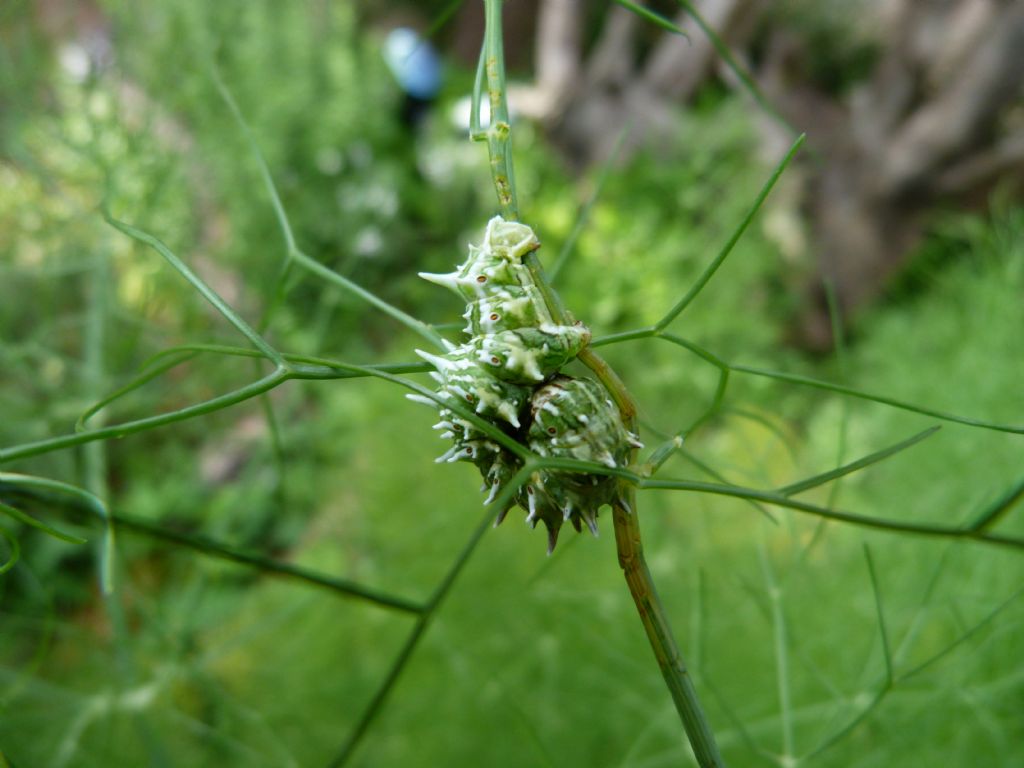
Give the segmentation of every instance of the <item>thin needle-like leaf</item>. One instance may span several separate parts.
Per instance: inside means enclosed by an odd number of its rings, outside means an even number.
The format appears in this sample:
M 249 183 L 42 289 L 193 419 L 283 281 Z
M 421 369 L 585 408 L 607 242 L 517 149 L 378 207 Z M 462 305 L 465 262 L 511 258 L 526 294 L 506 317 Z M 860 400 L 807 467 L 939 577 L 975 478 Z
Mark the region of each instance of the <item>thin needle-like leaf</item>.
M 444 348 L 444 342 L 441 336 L 429 326 L 382 299 L 359 285 L 318 262 L 299 249 L 285 209 L 269 168 L 252 131 L 215 67 L 212 67 L 213 78 L 218 90 L 228 106 L 236 122 L 244 133 L 251 152 L 256 160 L 260 175 L 271 198 L 273 208 L 286 245 L 286 266 L 293 262 L 325 280 L 339 286 L 389 315 L 440 348 Z
M 261 379 L 217 397 L 173 411 L 122 423 L 84 431 L 74 434 L 50 438 L 0 449 L 0 464 L 71 447 L 97 440 L 121 437 L 214 412 L 249 399 L 272 389 L 290 378 L 288 371 L 279 368 Z
M 804 142 L 806 135 L 802 133 L 794 142 L 785 156 L 775 169 L 759 193 L 752 207 L 715 258 L 681 300 L 665 314 L 666 315 L 653 326 L 657 330 L 662 330 L 675 320 L 701 292 L 727 258 L 752 221 L 776 183 Z
M 594 187 L 593 191 L 586 201 L 579 210 L 572 230 L 562 246 L 556 258 L 547 273 L 549 281 L 555 283 L 572 253 L 578 239 L 589 220 L 590 213 L 600 196 L 615 164 L 625 139 L 630 131 L 628 125 L 620 133 L 607 160 L 603 164 Z
M 79 487 L 53 479 L 15 473 L 0 472 L 0 489 L 5 487 L 33 491 L 51 492 L 71 497 L 94 512 L 104 522 L 105 528 L 100 555 L 100 584 L 103 594 L 110 595 L 113 591 L 113 552 L 114 542 L 113 531 L 110 525 L 110 515 L 106 504 L 93 494 Z M 11 506 L 0 503 L 0 511 L 26 524 L 39 529 L 56 538 L 73 544 L 83 544 L 85 540 L 75 536 L 61 532 L 23 513 Z
M 0 502 L 0 512 L 15 520 L 24 524 L 42 531 L 48 535 L 59 540 L 75 544 L 84 544 L 86 539 L 65 533 L 42 522 L 30 516 L 13 506 Z M 4 474 L 0 472 L 0 483 L 6 482 Z
M 851 387 L 820 380 L 796 374 L 792 374 L 734 364 L 730 366 L 734 372 L 763 377 L 838 393 L 861 399 L 880 403 L 888 406 L 954 423 L 991 430 L 1024 435 L 1024 426 L 1012 426 L 984 420 L 965 417 L 917 405 L 885 396 L 866 392 Z
M 9 552 L 7 560 L 0 565 L 0 575 L 4 574 L 16 565 L 20 558 L 20 545 L 16 536 L 4 527 L 0 525 L 0 536 L 8 542 Z M 10 508 L 0 504 L 0 512 Z
M 212 79 L 218 92 L 225 103 L 243 134 L 258 167 L 260 175 L 270 196 L 276 219 L 285 241 L 287 261 L 298 247 L 287 215 L 268 166 L 250 127 L 222 78 L 218 67 L 211 62 L 210 69 Z
M 881 461 L 899 453 L 934 435 L 942 426 L 936 425 L 898 443 L 865 456 L 835 469 L 777 489 L 776 493 L 782 496 L 792 496 L 827 483 Z
M 708 464 L 702 461 L 685 449 L 681 449 L 678 454 L 698 468 L 708 476 L 722 484 L 728 484 L 727 478 Z M 759 502 L 752 500 L 747 501 L 771 522 L 776 525 L 778 522 L 775 516 Z
M 277 561 L 201 535 L 182 533 L 129 514 L 119 512 L 112 515 L 112 520 L 115 526 L 135 534 L 165 541 L 207 556 L 236 563 L 257 569 L 262 572 L 302 582 L 348 596 L 364 600 L 386 608 L 417 615 L 424 610 L 422 605 L 406 599 L 369 588 L 355 582 L 324 574 L 294 565 Z
M 1024 477 L 1013 486 L 999 499 L 979 514 L 974 521 L 965 526 L 967 530 L 976 531 L 983 531 L 991 528 L 1017 503 L 1024 497 Z
M 153 248 L 201 294 L 213 307 L 233 325 L 269 360 L 280 366 L 284 365 L 284 361 L 276 350 L 253 328 L 240 316 L 208 285 L 161 241 L 154 236 L 113 217 L 105 206 L 102 209 L 104 218 L 110 225 L 132 238 Z
M 156 365 L 144 364 L 142 373 L 132 379 L 127 383 L 85 410 L 79 417 L 74 428 L 76 432 L 84 431 L 89 420 L 96 414 L 109 405 L 157 378 L 176 367 L 194 358 L 198 352 L 193 351 L 165 350 L 163 356 L 173 355 L 170 360 L 165 360 Z M 258 351 L 246 350 L 256 357 L 263 357 Z
M 423 38 L 428 39 L 432 37 L 439 31 L 440 31 L 462 5 L 465 0 L 450 0 L 449 4 L 438 12 L 431 23 L 423 33 Z
M 665 332 L 652 326 L 618 333 L 592 340 L 590 347 L 597 347 L 639 339 L 650 338 L 667 341 L 685 348 L 717 366 L 724 365 L 733 372 L 768 378 L 829 391 L 932 417 L 944 421 L 961 424 L 966 426 L 1016 434 L 1024 434 L 1024 426 L 1007 425 L 990 421 L 961 416 L 917 405 L 885 396 L 862 391 L 852 387 L 799 375 L 764 369 L 738 364 L 726 363 L 692 342 Z
M 712 28 L 689 0 L 677 0 L 678 3 L 694 21 L 707 37 L 719 55 L 753 98 L 762 108 L 793 135 L 798 132 L 793 127 L 763 93 L 749 73 L 740 63 L 716 31 Z
M 863 547 L 868 569 L 875 605 L 886 673 L 885 680 L 885 687 L 891 686 L 894 681 L 894 675 L 893 662 L 888 630 L 883 610 L 880 587 L 876 570 L 869 546 L 865 543 Z
M 674 23 L 660 14 L 644 6 L 630 0 L 615 0 L 616 3 L 658 27 L 672 34 L 676 34 L 688 39 L 687 33 Z
M 331 283 L 360 298 L 393 318 L 412 330 L 438 348 L 445 349 L 445 342 L 442 336 L 430 326 L 380 298 L 356 283 L 322 264 L 300 250 L 293 252 L 293 259 L 297 265 L 316 275 L 327 282 Z
M 827 508 L 795 500 L 771 491 L 760 491 L 743 487 L 693 481 L 635 478 L 640 489 L 653 489 L 687 491 L 716 495 L 731 496 L 738 499 L 753 500 L 829 519 L 883 531 L 907 533 L 934 537 L 972 540 L 1024 550 L 1024 538 L 998 535 L 987 531 L 973 531 L 965 528 L 925 523 L 906 522 L 893 519 L 861 515 Z
M 993 621 L 999 614 L 1024 595 L 1024 588 L 1016 591 L 999 604 L 979 621 L 946 646 L 921 663 L 899 676 L 897 682 L 902 682 L 907 679 L 919 674 L 951 653 L 974 636 Z
M 834 349 L 835 356 L 841 380 L 845 382 L 848 376 L 847 366 L 845 336 L 842 323 L 842 315 L 837 294 L 832 280 L 826 279 L 824 285 Z M 840 467 L 845 460 L 849 426 L 850 406 L 848 400 L 842 400 L 836 450 L 836 465 Z M 831 486 L 827 503 L 828 507 L 835 507 L 842 483 L 836 483 Z
M 348 763 L 384 705 L 434 616 L 455 583 L 458 577 L 494 519 L 497 510 L 503 509 L 523 482 L 525 482 L 535 467 L 525 464 L 505 486 L 487 510 L 483 518 L 474 530 L 461 552 L 447 572 L 431 597 L 385 677 L 369 702 L 352 732 L 334 759 L 329 763 L 330 768 L 340 768 Z
M 77 421 L 75 427 L 76 432 L 84 431 L 92 416 L 121 398 L 177 366 L 195 358 L 199 354 L 215 354 L 248 358 L 263 358 L 258 351 L 246 348 L 211 344 L 186 344 L 166 349 L 155 355 L 141 365 L 143 372 L 126 384 L 85 410 Z M 334 359 L 284 353 L 283 358 L 295 368 L 295 374 L 300 377 L 312 373 L 307 369 L 311 366 L 329 369 L 332 379 L 363 378 L 371 375 L 361 370 L 343 370 L 338 367 L 346 365 Z M 431 370 L 431 366 L 423 362 L 380 364 L 369 365 L 365 368 L 387 373 L 398 374 L 424 372 Z
M 784 763 L 793 760 L 795 749 L 790 684 L 789 661 L 789 644 L 787 627 L 783 609 L 783 599 L 784 593 L 775 576 L 762 539 L 759 543 L 759 557 L 767 588 L 773 637 L 773 646 L 779 707 L 783 754 L 781 758 Z

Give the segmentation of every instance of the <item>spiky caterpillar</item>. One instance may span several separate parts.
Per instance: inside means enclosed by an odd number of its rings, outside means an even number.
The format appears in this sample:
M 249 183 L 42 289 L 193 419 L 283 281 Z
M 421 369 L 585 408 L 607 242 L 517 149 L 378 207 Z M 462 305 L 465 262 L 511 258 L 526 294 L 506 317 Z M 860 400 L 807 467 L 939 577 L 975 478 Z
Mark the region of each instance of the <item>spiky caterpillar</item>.
M 442 401 L 463 403 L 542 457 L 572 458 L 600 463 L 613 468 L 626 465 L 631 447 L 640 443 L 623 425 L 619 413 L 599 383 L 558 374 L 590 341 L 590 332 L 583 324 L 563 325 L 553 317 L 523 258 L 541 245 L 529 226 L 495 217 L 488 224 L 482 245 L 470 245 L 468 259 L 449 274 L 420 273 L 421 277 L 451 289 L 467 301 L 465 333 L 471 338 L 461 346 L 450 345 L 446 356 L 416 352 L 434 366 Z M 533 525 L 542 520 L 548 531 L 549 553 L 553 550 L 563 521 L 570 521 L 578 532 L 584 522 L 595 535 L 598 507 L 613 500 L 616 487 L 613 477 L 543 470 L 534 473 L 499 513 L 498 524 L 515 503 L 528 511 L 527 521 Z M 489 504 L 522 464 L 517 457 L 451 409 L 441 406 L 439 428 L 454 444 L 438 461 L 472 461 L 481 472 Z M 410 394 L 410 398 L 437 407 L 433 401 Z

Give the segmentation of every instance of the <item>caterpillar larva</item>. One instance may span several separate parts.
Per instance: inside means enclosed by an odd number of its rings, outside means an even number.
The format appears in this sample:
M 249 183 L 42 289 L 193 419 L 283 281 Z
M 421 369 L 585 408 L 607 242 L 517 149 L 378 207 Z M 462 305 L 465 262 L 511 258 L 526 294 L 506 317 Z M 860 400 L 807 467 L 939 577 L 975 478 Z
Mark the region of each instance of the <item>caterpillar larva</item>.
M 640 446 L 636 437 L 625 428 L 618 411 L 598 382 L 561 375 L 560 371 L 590 342 L 590 332 L 583 324 L 563 325 L 554 319 L 523 258 L 541 245 L 530 227 L 497 216 L 488 223 L 481 247 L 470 245 L 468 258 L 452 274 L 419 273 L 421 277 L 453 290 L 465 299 L 468 341 L 440 356 L 417 350 L 433 367 L 442 401 L 459 401 L 542 457 L 571 458 L 600 463 L 612 468 L 626 466 L 631 447 Z M 514 503 L 527 510 L 530 525 L 543 521 L 548 531 L 549 553 L 554 549 L 562 523 L 569 520 L 579 532 L 584 522 L 596 536 L 598 507 L 613 500 L 617 485 L 614 478 L 601 475 L 542 470 L 534 473 L 500 512 L 496 524 L 501 522 Z M 450 409 L 441 406 L 438 427 L 454 444 L 438 461 L 471 461 L 480 469 L 489 503 L 521 466 L 520 459 Z M 410 398 L 437 407 L 435 402 L 412 394 Z

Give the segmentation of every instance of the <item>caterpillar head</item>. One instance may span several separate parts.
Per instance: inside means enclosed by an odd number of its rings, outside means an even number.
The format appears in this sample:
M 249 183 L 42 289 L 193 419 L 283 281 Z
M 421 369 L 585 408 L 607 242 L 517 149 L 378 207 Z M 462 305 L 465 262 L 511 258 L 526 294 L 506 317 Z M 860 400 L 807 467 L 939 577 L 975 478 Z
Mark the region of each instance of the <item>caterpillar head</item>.
M 519 222 L 505 220 L 497 215 L 488 222 L 483 243 L 478 247 L 470 245 L 468 258 L 451 273 L 442 274 L 428 273 L 418 273 L 425 279 L 453 290 L 469 302 L 495 294 L 499 289 L 512 287 L 519 288 L 524 285 L 532 285 L 532 280 L 523 265 L 523 257 L 540 247 L 540 243 L 530 227 Z

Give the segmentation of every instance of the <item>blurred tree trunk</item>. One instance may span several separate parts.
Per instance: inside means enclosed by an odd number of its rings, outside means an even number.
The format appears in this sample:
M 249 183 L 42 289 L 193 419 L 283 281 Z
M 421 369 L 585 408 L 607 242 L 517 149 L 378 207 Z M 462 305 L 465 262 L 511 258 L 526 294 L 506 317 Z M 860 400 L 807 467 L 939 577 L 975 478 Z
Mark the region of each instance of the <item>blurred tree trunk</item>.
M 757 46 L 756 64 L 748 64 L 758 85 L 793 127 L 807 131 L 816 159 L 803 164 L 802 208 L 808 217 L 816 274 L 807 287 L 807 309 L 798 320 L 795 335 L 807 347 L 825 350 L 832 343 L 821 278 L 831 280 L 847 315 L 877 295 L 922 235 L 925 215 L 937 202 L 982 203 L 997 181 L 1018 179 L 1024 166 L 1024 128 L 1020 111 L 1024 70 L 1024 0 L 870 0 L 857 9 L 877 16 L 879 55 L 870 75 L 852 89 L 836 94 L 814 80 L 812 43 L 763 0 L 698 0 L 694 5 L 740 61 L 751 62 L 748 52 Z M 558 145 L 580 168 L 607 158 L 623 128 L 631 129 L 623 153 L 672 135 L 675 111 L 716 75 L 735 88 L 739 80 L 726 71 L 708 38 L 684 12 L 674 20 L 691 38 L 652 32 L 655 28 L 619 6 L 607 12 L 595 43 L 584 52 L 578 30 L 583 29 L 585 4 L 580 0 L 542 0 L 538 14 L 536 84 L 520 96 L 524 111 L 543 122 Z M 761 121 L 766 147 L 786 146 L 791 138 L 777 120 Z
M 803 43 L 782 29 L 773 30 L 758 82 L 795 126 L 808 126 L 810 147 L 819 151 L 824 162 L 809 175 L 805 199 L 817 255 L 818 277 L 808 289 L 812 300 L 798 326 L 800 341 L 814 349 L 828 348 L 831 336 L 821 277 L 833 282 L 843 311 L 850 313 L 877 295 L 922 235 L 925 215 L 939 200 L 967 204 L 984 200 L 995 183 L 1024 168 L 1024 129 L 1006 123 L 1010 106 L 1020 102 L 1024 77 L 1024 1 L 958 0 L 942 2 L 907 1 L 889 6 L 881 57 L 871 78 L 840 100 L 793 80 L 807 56 Z

